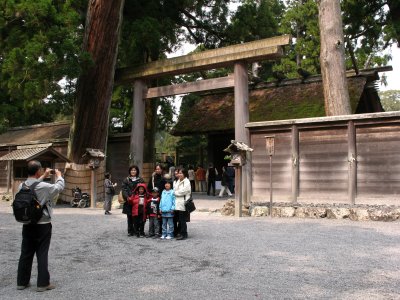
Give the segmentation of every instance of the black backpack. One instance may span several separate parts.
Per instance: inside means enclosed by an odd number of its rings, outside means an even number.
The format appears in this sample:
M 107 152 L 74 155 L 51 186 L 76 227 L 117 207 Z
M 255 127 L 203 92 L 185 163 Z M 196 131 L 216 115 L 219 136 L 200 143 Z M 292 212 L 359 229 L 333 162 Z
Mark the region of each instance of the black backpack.
M 34 190 L 39 182 L 33 183 L 29 188 L 24 181 L 19 192 L 16 193 L 12 206 L 13 207 L 13 211 L 16 221 L 26 224 L 35 224 L 39 221 L 43 214 L 43 207 L 40 203 Z

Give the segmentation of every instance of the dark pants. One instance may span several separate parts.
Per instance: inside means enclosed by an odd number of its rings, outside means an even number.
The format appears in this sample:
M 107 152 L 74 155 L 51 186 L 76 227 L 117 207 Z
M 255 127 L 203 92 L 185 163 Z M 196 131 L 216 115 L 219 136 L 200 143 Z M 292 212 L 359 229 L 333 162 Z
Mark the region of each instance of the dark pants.
M 133 216 L 134 230 L 136 234 L 137 235 L 141 234 L 144 235 L 145 220 L 143 220 L 143 214 L 139 214 L 138 216 Z
M 127 224 L 128 230 L 127 228 L 128 234 L 130 234 L 134 235 L 135 233 L 135 231 L 133 225 L 133 219 L 132 215 L 128 215 L 127 213 Z
M 37 286 L 42 287 L 48 286 L 50 283 L 50 275 L 48 269 L 48 252 L 49 250 L 52 232 L 52 223 L 45 224 L 23 225 L 22 234 L 22 238 L 21 253 L 18 266 L 17 285 L 20 286 L 24 286 L 28 285 L 30 281 L 33 259 L 36 252 L 38 269 Z
M 191 186 L 191 191 L 194 192 L 195 192 L 195 180 L 190 180 Z
M 186 221 L 187 213 L 186 211 L 175 211 L 175 215 L 174 220 L 177 224 L 177 229 L 173 231 L 185 237 L 187 237 L 188 236 L 187 231 L 187 225 Z M 175 223 L 174 225 L 174 230 L 175 228 Z
M 211 186 L 213 189 L 213 194 L 215 197 L 215 179 L 213 180 L 209 180 L 208 183 L 207 195 L 210 195 Z

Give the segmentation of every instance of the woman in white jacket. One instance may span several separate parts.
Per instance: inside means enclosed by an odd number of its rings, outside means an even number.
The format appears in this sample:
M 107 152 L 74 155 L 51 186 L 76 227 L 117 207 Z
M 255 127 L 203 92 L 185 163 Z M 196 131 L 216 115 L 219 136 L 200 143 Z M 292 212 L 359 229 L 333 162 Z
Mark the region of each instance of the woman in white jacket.
M 188 236 L 187 232 L 186 215 L 187 214 L 185 206 L 185 200 L 189 199 L 191 192 L 191 186 L 190 182 L 188 178 L 188 173 L 186 169 L 182 168 L 178 171 L 178 179 L 174 185 L 174 190 L 176 199 L 175 206 L 176 219 L 178 223 L 177 226 L 177 231 L 176 240 L 185 240 Z

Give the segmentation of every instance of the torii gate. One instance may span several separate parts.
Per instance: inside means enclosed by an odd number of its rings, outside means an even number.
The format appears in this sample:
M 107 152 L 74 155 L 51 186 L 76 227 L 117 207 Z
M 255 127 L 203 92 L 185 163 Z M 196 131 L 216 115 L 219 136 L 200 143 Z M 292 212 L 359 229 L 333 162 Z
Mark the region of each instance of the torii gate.
M 202 52 L 148 63 L 143 65 L 116 70 L 115 84 L 133 83 L 134 87 L 133 104 L 133 119 L 130 143 L 130 152 L 131 160 L 142 169 L 143 161 L 143 149 L 145 118 L 145 100 L 153 98 L 226 88 L 234 87 L 235 127 L 235 140 L 250 144 L 248 129 L 244 128 L 249 119 L 249 104 L 248 81 L 247 64 L 264 60 L 271 60 L 279 58 L 283 55 L 283 46 L 290 43 L 290 35 L 279 36 Z M 175 85 L 147 88 L 146 80 L 169 75 L 177 75 L 199 71 L 231 66 L 234 65 L 234 75 L 230 76 Z M 241 199 L 248 203 L 247 187 L 251 187 L 251 171 L 249 162 L 243 169 Z

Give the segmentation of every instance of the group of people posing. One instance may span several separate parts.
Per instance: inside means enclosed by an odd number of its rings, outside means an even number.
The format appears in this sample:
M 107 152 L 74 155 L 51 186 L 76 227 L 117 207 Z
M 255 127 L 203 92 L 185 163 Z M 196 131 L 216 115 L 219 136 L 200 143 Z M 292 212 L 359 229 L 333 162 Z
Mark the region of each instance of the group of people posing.
M 190 213 L 186 212 L 185 203 L 191 196 L 192 191 L 205 192 L 207 182 L 207 195 L 211 195 L 215 196 L 216 192 L 215 184 L 218 174 L 217 169 L 211 163 L 206 171 L 200 166 L 195 170 L 190 165 L 187 171 L 185 168 L 170 168 L 169 173 L 165 174 L 161 165 L 157 164 L 151 177 L 149 182 L 146 184 L 140 174 L 139 166 L 133 165 L 129 168 L 127 177 L 123 180 L 121 188 L 123 207 L 122 212 L 127 215 L 127 230 L 129 236 L 142 237 L 149 237 L 167 239 L 171 239 L 175 238 L 179 240 L 188 238 L 187 229 L 187 224 L 190 220 Z M 234 169 L 229 167 L 223 167 L 221 177 L 221 189 L 218 197 L 221 197 L 226 193 L 231 197 L 234 187 Z M 112 197 L 116 183 L 112 183 L 110 174 L 106 172 L 104 185 L 106 193 L 104 206 L 105 214 L 110 215 Z M 148 220 L 149 224 L 149 230 L 147 236 L 145 233 L 145 224 Z
M 122 212 L 127 215 L 127 226 L 128 236 L 141 237 L 149 237 L 165 239 L 172 239 L 183 240 L 188 238 L 187 227 L 187 221 L 190 221 L 190 214 L 186 211 L 185 202 L 191 195 L 191 186 L 186 169 L 180 168 L 175 170 L 175 180 L 168 175 L 163 175 L 162 165 L 157 165 L 149 183 L 146 185 L 140 175 L 139 169 L 135 164 L 128 169 L 128 175 L 123 181 L 121 189 L 124 201 Z M 149 231 L 147 236 L 144 229 L 147 220 L 149 221 Z

